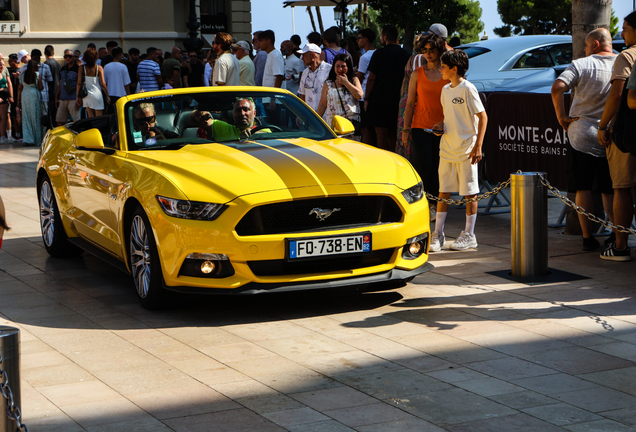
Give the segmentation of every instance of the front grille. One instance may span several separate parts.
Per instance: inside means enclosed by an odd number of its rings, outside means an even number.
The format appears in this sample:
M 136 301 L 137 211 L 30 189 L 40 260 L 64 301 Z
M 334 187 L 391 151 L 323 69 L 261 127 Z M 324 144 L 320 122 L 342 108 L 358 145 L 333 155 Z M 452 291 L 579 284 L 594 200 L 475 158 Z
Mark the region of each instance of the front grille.
M 284 260 L 274 260 L 248 261 L 247 263 L 254 275 L 259 276 L 270 276 L 299 275 L 313 273 L 324 273 L 336 271 L 357 269 L 375 266 L 385 264 L 390 260 L 395 250 L 394 248 L 378 250 L 363 256 L 348 257 L 344 256 L 335 256 L 324 259 L 296 262 L 287 262 Z
M 299 232 L 366 226 L 384 223 L 391 223 L 400 222 L 402 218 L 402 213 L 400 208 L 392 198 L 385 196 L 342 196 L 303 200 L 297 200 L 279 203 L 268 204 L 251 209 L 236 226 L 236 231 L 240 236 L 261 235 Z M 330 210 L 340 208 L 323 221 L 319 220 L 315 214 L 310 214 L 313 208 L 318 208 Z

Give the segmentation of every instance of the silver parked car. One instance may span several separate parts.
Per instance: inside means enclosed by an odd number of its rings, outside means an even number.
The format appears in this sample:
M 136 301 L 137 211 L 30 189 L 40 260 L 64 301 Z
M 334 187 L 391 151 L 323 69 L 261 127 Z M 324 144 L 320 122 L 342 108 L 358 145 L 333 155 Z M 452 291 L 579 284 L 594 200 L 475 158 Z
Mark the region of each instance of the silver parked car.
M 557 78 L 568 66 L 568 64 L 562 64 L 534 71 L 534 72 L 517 79 L 509 81 L 492 88 L 487 92 L 495 92 L 499 91 L 516 92 L 545 93 L 550 93 L 552 85 Z M 625 44 L 623 39 L 618 37 L 613 40 L 613 51 L 617 54 L 625 48 Z
M 470 59 L 469 69 L 466 77 L 480 91 L 491 91 L 496 87 L 511 81 L 531 75 L 543 70 L 557 66 L 570 64 L 573 58 L 571 36 L 551 35 L 535 35 L 531 36 L 518 36 L 494 39 L 467 44 L 457 47 L 465 51 Z

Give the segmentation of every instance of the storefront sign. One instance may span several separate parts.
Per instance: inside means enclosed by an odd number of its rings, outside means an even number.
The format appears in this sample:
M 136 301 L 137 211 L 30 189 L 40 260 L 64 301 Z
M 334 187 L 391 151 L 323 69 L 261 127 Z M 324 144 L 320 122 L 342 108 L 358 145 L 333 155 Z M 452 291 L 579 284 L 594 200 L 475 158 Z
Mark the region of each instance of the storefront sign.
M 491 184 L 508 179 L 510 175 L 518 170 L 531 172 L 536 171 L 546 172 L 548 180 L 557 187 L 563 190 L 566 186 L 565 166 L 568 143 L 568 136 L 557 120 L 550 94 L 521 93 L 515 92 L 494 92 L 488 97 L 486 108 L 488 116 L 488 124 L 483 149 L 485 156 L 487 178 Z M 569 107 L 569 95 L 566 95 L 566 108 Z
M 216 15 L 200 15 L 201 29 L 201 34 L 215 34 L 219 32 L 228 32 L 227 17 L 225 14 L 220 14 Z
M 19 33 L 20 31 L 20 22 L 18 21 L 0 21 L 0 33 L 3 34 L 8 34 Z

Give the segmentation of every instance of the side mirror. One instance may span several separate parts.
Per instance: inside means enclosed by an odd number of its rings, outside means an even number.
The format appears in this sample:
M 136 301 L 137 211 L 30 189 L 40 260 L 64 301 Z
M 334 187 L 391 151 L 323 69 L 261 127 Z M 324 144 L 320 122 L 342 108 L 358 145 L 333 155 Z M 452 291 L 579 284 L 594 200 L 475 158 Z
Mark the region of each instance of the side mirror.
M 332 130 L 339 136 L 344 136 L 354 134 L 355 128 L 351 122 L 351 121 L 341 116 L 334 116 L 332 123 Z
M 75 148 L 82 150 L 89 150 L 96 151 L 104 153 L 112 154 L 114 151 L 114 149 L 109 149 L 105 148 L 101 132 L 98 129 L 94 128 L 85 131 L 78 134 L 75 140 Z

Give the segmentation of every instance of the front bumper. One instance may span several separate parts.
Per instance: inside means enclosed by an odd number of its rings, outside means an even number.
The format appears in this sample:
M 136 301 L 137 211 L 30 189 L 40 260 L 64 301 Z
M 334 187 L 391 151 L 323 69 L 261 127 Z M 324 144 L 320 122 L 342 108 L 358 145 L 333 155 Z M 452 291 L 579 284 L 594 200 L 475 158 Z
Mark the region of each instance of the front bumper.
M 181 293 L 204 294 L 254 294 L 326 289 L 359 286 L 369 286 L 367 290 L 372 291 L 376 288 L 386 285 L 386 289 L 391 289 L 401 286 L 414 277 L 433 269 L 434 267 L 431 263 L 427 262 L 413 270 L 394 269 L 384 272 L 362 276 L 321 281 L 268 283 L 251 282 L 234 289 L 221 289 L 185 286 L 167 286 L 164 284 L 165 289 Z

